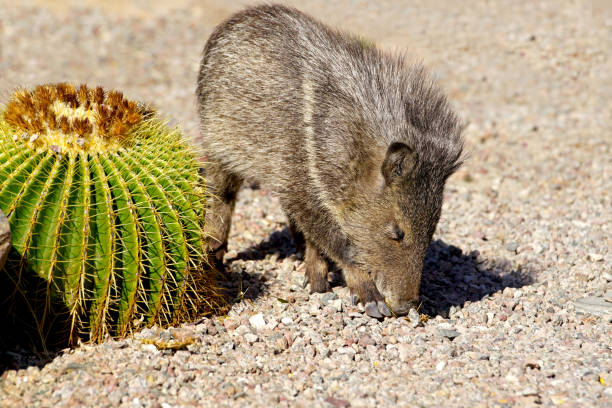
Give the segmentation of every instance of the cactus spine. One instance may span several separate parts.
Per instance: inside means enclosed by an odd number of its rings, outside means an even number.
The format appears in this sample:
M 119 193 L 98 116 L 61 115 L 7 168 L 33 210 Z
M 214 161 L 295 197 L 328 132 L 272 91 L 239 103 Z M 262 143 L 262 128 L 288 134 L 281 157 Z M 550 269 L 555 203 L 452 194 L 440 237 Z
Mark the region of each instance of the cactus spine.
M 24 274 L 33 273 L 45 282 L 46 306 L 61 301 L 67 310 L 71 335 L 82 334 L 94 341 L 103 339 L 106 335 L 125 336 L 139 319 L 151 324 L 167 325 L 219 307 L 222 302 L 204 258 L 202 230 L 205 195 L 198 173 L 199 164 L 196 156 L 177 129 L 168 128 L 150 109 L 124 98 L 121 92 L 64 84 L 38 86 L 33 90 L 17 90 L 0 115 L 0 208 L 8 216 L 12 232 L 12 244 L 19 256 L 19 261 L 14 260 L 4 268 L 19 291 L 27 293 Z M 41 329 L 49 311 L 34 310 Z

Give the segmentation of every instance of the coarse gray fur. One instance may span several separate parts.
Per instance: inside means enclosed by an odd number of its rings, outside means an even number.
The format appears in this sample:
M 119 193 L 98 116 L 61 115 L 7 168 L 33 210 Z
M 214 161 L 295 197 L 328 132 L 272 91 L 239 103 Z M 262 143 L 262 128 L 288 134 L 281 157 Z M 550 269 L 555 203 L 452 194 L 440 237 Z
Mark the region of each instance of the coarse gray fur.
M 243 180 L 254 180 L 277 193 L 294 231 L 303 234 L 306 244 L 306 274 L 313 291 L 328 291 L 328 259 L 341 266 L 348 288 L 364 303 L 369 314 L 375 316 L 404 313 L 417 302 L 424 256 L 439 218 L 445 181 L 459 166 L 462 149 L 461 126 L 443 94 L 420 66 L 407 63 L 404 57 L 382 51 L 363 39 L 330 28 L 297 10 L 279 5 L 265 5 L 246 9 L 232 16 L 215 29 L 205 47 L 197 84 L 197 96 L 209 188 L 218 197 L 209 203 L 206 232 L 210 235 L 209 250 L 220 258 L 225 250 L 237 192 Z

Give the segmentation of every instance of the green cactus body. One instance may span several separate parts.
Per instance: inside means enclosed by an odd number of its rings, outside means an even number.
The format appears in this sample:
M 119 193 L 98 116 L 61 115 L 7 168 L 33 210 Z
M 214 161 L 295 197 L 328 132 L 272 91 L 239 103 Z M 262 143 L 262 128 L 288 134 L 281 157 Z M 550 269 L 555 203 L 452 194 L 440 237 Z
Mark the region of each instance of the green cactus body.
M 90 339 L 99 340 L 107 335 L 122 336 L 128 333 L 138 318 L 152 324 L 163 325 L 219 307 L 222 303 L 204 259 L 202 230 L 205 196 L 198 174 L 198 159 L 178 130 L 169 128 L 149 110 L 126 99 L 118 92 L 59 84 L 38 86 L 34 91 L 17 91 L 0 116 L 0 208 L 9 218 L 14 248 L 20 257 L 19 267 L 4 268 L 18 287 L 25 273 L 33 273 L 47 282 L 46 303 L 62 301 L 68 311 L 71 331 L 87 335 Z M 45 311 L 34 311 L 40 315 L 41 323 L 45 318 Z

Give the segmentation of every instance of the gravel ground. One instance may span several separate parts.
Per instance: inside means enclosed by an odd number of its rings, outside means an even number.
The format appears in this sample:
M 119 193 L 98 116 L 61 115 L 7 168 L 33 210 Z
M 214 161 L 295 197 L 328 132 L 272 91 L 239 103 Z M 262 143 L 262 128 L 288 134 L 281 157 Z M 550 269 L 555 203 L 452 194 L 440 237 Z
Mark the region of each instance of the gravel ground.
M 126 340 L 86 345 L 41 359 L 13 350 L 0 351 L 5 368 L 0 379 L 0 406 L 328 406 L 332 407 L 389 406 L 612 406 L 612 342 L 610 317 L 576 311 L 575 300 L 588 296 L 602 297 L 612 286 L 611 194 L 612 82 L 610 66 L 612 19 L 608 9 L 591 7 L 586 1 L 476 0 L 454 2 L 304 0 L 299 6 L 329 23 L 362 33 L 387 48 L 404 49 L 427 65 L 438 78 L 465 121 L 469 161 L 449 180 L 443 214 L 426 260 L 422 292 L 424 317 L 372 320 L 349 303 L 347 289 L 338 283 L 331 294 L 310 294 L 302 288 L 303 264 L 293 245 L 277 200 L 268 192 L 251 187 L 243 189 L 237 207 L 226 261 L 235 298 L 230 315 L 169 329 L 147 329 Z M 124 90 L 132 98 L 154 101 L 163 113 L 179 120 L 189 137 L 198 138 L 193 91 L 200 52 L 214 24 L 247 2 L 177 1 L 170 8 L 161 1 L 135 1 L 122 8 L 120 1 L 37 2 L 0 0 L 0 96 L 4 98 L 15 85 L 64 80 L 81 81 Z M 163 345 L 176 340 L 188 345 L 182 350 L 164 350 Z

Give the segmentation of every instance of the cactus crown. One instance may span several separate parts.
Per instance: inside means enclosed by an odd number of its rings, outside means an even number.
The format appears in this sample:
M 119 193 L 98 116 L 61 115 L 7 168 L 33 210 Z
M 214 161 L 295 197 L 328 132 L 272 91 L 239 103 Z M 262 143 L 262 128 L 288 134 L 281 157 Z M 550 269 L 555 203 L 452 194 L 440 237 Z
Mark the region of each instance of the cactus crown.
M 15 129 L 24 132 L 20 135 L 15 134 L 14 138 L 24 138 L 34 150 L 47 149 L 56 153 L 79 152 L 110 152 L 117 151 L 124 147 L 129 140 L 130 130 L 143 120 L 144 111 L 136 102 L 126 99 L 120 91 L 105 91 L 102 87 L 90 88 L 83 84 L 76 88 L 69 83 L 39 85 L 32 90 L 20 90 L 14 93 L 6 108 L 4 116 L 5 121 Z

